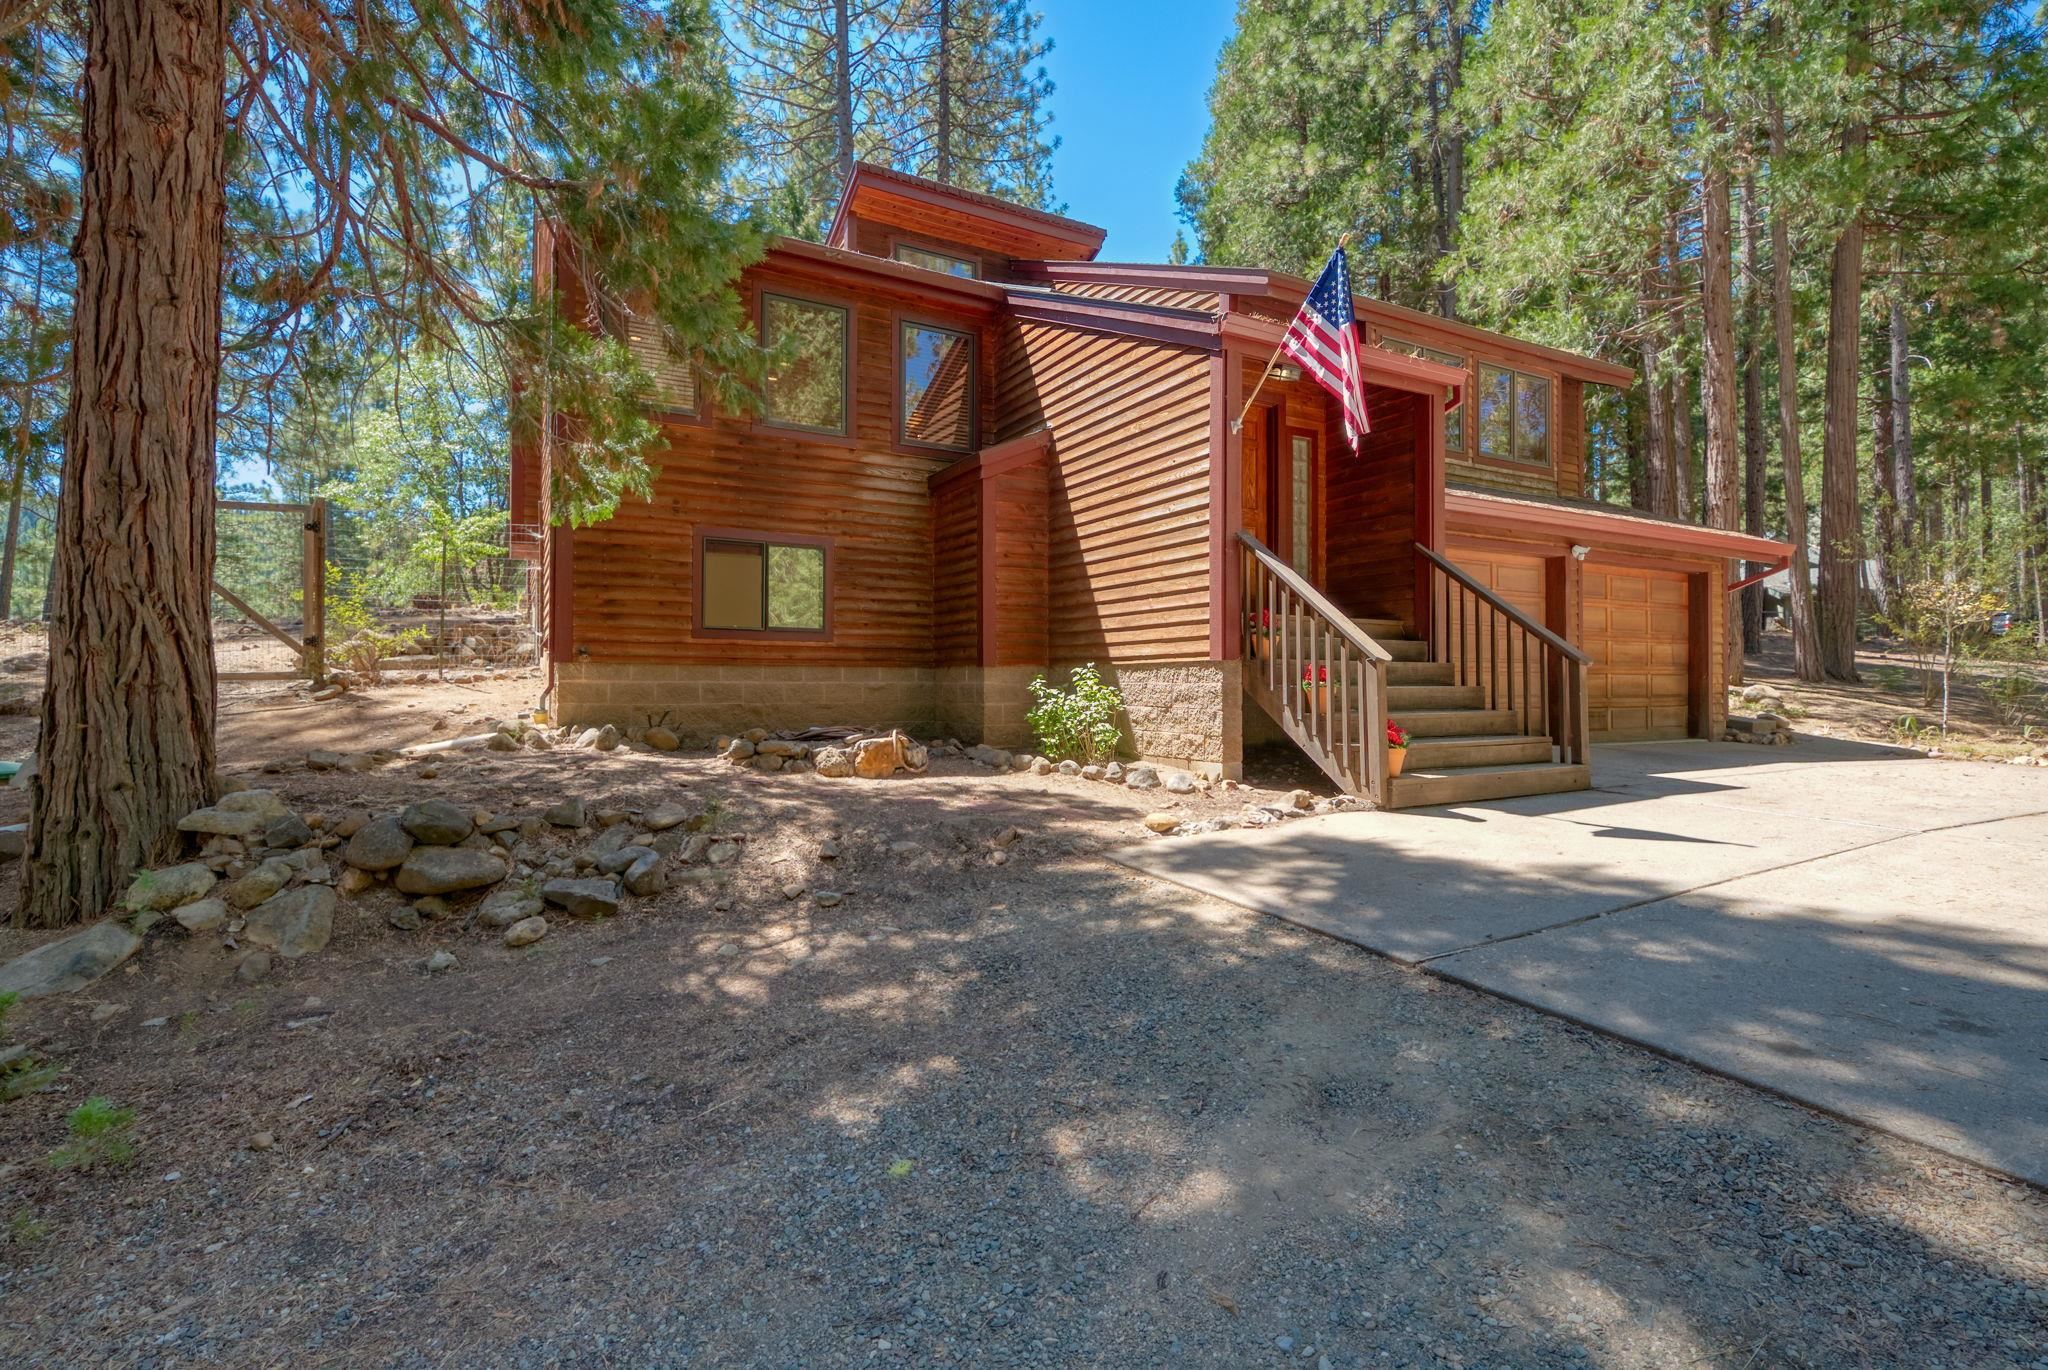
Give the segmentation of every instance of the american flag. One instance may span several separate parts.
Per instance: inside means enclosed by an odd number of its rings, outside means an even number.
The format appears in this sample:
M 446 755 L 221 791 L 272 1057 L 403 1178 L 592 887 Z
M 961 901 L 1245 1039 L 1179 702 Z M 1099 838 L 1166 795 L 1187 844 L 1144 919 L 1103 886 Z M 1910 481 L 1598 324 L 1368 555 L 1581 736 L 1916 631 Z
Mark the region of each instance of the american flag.
M 1351 300 L 1351 282 L 1345 250 L 1340 246 L 1332 255 L 1282 339 L 1280 348 L 1337 399 L 1342 408 L 1346 435 L 1355 452 L 1360 436 L 1369 431 L 1361 360 Z

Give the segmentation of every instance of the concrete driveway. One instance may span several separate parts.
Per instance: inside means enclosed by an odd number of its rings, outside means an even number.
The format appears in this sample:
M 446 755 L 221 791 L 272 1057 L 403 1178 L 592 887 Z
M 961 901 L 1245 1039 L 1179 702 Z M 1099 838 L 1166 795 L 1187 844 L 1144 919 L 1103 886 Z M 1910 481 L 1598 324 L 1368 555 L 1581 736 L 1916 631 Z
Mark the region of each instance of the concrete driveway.
M 1596 748 L 1593 791 L 1463 807 L 1353 814 L 1150 843 L 1112 854 L 1124 865 L 1317 930 L 2048 1187 L 2048 769 L 1938 762 L 1882 747 L 1805 738 L 1789 749 L 1692 742 Z

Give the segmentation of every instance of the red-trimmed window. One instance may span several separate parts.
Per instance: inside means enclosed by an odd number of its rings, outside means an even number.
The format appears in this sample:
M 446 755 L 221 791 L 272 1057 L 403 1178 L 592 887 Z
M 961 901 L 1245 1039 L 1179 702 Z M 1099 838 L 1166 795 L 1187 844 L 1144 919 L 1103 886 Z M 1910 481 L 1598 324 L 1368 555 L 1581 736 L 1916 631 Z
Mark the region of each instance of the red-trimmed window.
M 722 530 L 699 530 L 698 630 L 718 634 L 822 637 L 830 632 L 830 544 L 826 541 Z
M 959 451 L 968 451 L 973 444 L 974 338 L 968 333 L 904 319 L 899 326 L 899 438 L 903 443 Z
M 1477 400 L 1479 452 L 1492 459 L 1544 466 L 1550 464 L 1549 427 L 1552 385 L 1547 378 L 1483 364 L 1478 368 Z
M 764 291 L 761 304 L 762 344 L 780 355 L 764 382 L 764 421 L 775 426 L 842 435 L 849 431 L 850 351 L 850 311 L 843 306 Z

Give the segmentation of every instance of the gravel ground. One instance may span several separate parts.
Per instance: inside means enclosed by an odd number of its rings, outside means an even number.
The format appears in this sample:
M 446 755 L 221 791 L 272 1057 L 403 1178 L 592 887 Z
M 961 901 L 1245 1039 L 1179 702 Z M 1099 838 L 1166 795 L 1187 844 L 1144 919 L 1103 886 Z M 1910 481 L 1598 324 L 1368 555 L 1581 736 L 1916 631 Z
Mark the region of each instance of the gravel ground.
M 0 1364 L 729 1365 L 1226 1365 L 1547 1367 L 2048 1366 L 2048 1207 L 2037 1192 L 1291 928 L 1119 870 L 1093 854 L 1159 802 L 1086 782 L 951 770 L 878 785 L 737 772 L 700 758 L 553 754 L 346 776 L 268 776 L 300 808 L 440 795 L 505 809 L 581 794 L 595 803 L 720 802 L 722 829 L 747 843 L 726 884 L 678 890 L 514 953 L 448 919 L 412 935 L 388 930 L 374 907 L 343 916 L 330 949 L 255 987 L 236 984 L 217 945 L 160 938 L 127 972 L 67 1000 L 26 1006 L 18 1034 L 68 1065 L 61 1090 L 0 1108 Z M 89 1093 L 137 1108 L 135 1163 L 86 1173 L 45 1167 L 68 1108 Z M 444 946 L 460 965 L 429 978 L 419 960 Z M 1193 815 L 1259 794 L 1190 798 Z

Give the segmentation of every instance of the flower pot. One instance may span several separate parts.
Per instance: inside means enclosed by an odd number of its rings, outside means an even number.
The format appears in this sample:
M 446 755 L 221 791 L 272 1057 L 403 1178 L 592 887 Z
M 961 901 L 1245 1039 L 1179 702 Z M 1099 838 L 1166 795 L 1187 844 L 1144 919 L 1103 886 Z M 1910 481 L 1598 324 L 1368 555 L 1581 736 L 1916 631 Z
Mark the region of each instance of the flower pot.
M 1270 649 L 1269 635 L 1265 630 L 1254 631 L 1250 638 L 1250 651 L 1252 659 L 1259 661 L 1266 660 Z
M 1401 776 L 1405 763 L 1406 747 L 1394 747 L 1388 749 L 1388 770 L 1389 778 Z
M 1304 710 L 1312 716 L 1324 716 L 1327 712 L 1328 686 L 1324 684 L 1302 687 L 1304 699 Z

